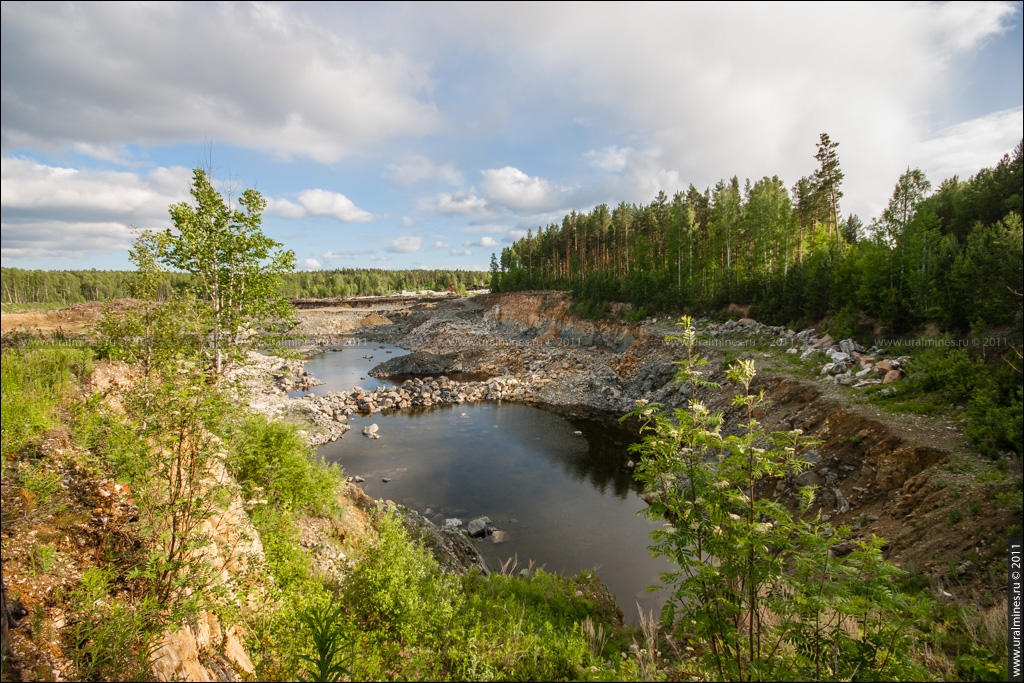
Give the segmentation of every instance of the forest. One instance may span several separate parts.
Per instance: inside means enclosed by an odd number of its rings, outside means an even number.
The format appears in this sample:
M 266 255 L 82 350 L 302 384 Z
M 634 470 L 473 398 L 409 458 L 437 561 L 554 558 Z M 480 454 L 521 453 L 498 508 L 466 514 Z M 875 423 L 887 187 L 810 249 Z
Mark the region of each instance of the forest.
M 285 273 L 281 275 L 283 294 L 290 298 L 314 298 L 385 295 L 402 291 L 423 290 L 447 291 L 450 287 L 461 292 L 471 287 L 486 284 L 488 273 L 457 270 L 393 270 L 353 268 Z M 73 270 L 33 270 L 3 267 L 0 271 L 0 290 L 3 304 L 69 304 L 93 301 L 105 302 L 115 299 L 136 296 L 137 279 L 135 271 Z M 166 272 L 161 277 L 157 293 L 162 300 L 173 294 L 195 289 L 197 284 L 192 274 L 179 272 Z
M 611 209 L 603 203 L 587 213 L 570 212 L 560 223 L 538 228 L 491 258 L 492 290 L 567 289 L 583 301 L 579 313 L 595 317 L 608 311 L 608 302 L 630 302 L 635 319 L 662 312 L 714 312 L 732 304 L 754 305 L 758 320 L 778 324 L 816 323 L 827 317 L 841 336 L 862 336 L 871 332 L 901 334 L 930 321 L 949 333 L 1011 325 L 1020 332 L 1022 273 L 1022 146 L 969 179 L 947 178 L 934 190 L 922 171 L 909 168 L 898 179 L 885 211 L 866 226 L 857 214 L 841 218 L 842 172 L 836 143 L 822 133 L 816 156 L 821 166 L 811 177 L 802 177 L 790 188 L 777 176 L 742 182 L 735 176 L 701 192 L 694 185 L 669 197 L 663 191 L 648 205 L 621 203 Z

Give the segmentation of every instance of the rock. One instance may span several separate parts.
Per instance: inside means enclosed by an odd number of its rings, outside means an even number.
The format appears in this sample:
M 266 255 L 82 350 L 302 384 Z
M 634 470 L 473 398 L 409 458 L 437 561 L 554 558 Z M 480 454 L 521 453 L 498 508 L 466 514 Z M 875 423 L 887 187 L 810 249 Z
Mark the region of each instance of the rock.
M 812 346 L 816 350 L 826 350 L 832 347 L 835 343 L 834 339 L 829 335 L 827 334 Z
M 457 529 L 463 525 L 463 521 L 458 518 L 446 518 L 443 523 L 444 528 L 450 528 Z
M 814 486 L 820 487 L 824 483 L 823 479 L 815 472 L 809 470 L 802 473 L 796 477 L 796 482 L 799 487 Z
M 391 481 L 392 479 L 388 477 L 382 477 L 381 479 L 382 483 L 387 483 Z
M 365 426 L 362 431 L 363 435 L 369 438 L 374 439 L 380 438 L 378 425 L 376 423 L 372 423 L 372 424 Z
M 902 376 L 902 371 L 895 369 L 887 371 L 883 380 L 883 383 L 890 383 L 899 380 Z
M 814 464 L 818 464 L 821 460 L 821 455 L 817 450 L 813 449 L 809 449 L 802 454 L 802 459 L 809 463 Z
M 493 529 L 489 530 L 489 525 L 491 524 L 491 520 L 487 516 L 483 516 L 471 520 L 468 525 L 468 530 L 470 537 L 477 538 L 483 537 L 493 532 Z

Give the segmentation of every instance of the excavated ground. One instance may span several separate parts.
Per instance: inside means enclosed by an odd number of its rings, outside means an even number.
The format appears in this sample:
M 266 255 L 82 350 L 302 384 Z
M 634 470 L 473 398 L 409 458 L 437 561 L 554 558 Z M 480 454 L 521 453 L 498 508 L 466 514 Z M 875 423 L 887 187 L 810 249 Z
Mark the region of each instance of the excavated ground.
M 1004 554 L 1007 528 L 1020 523 L 1010 503 L 1010 477 L 968 447 L 959 422 L 935 417 L 885 412 L 868 400 L 863 388 L 884 383 L 898 387 L 907 358 L 885 358 L 885 349 L 854 349 L 808 329 L 799 333 L 745 319 L 720 326 L 707 320 L 696 321 L 700 351 L 708 361 L 705 378 L 723 385 L 719 390 L 701 392 L 701 398 L 726 416 L 726 429 L 735 431 L 742 417 L 730 404 L 737 387 L 729 385 L 724 374 L 727 361 L 752 358 L 758 370 L 753 389 L 764 390 L 770 403 L 760 419 L 769 430 L 801 429 L 819 443 L 805 454 L 814 467 L 796 479 L 764 481 L 763 492 L 793 502 L 799 486 L 818 485 L 818 511 L 833 524 L 851 526 L 856 537 L 885 537 L 887 556 L 901 566 L 927 574 L 937 589 L 980 589 L 987 593 L 1005 586 Z M 374 324 L 362 308 L 358 336 L 396 344 L 413 351 L 374 369 L 374 376 L 419 375 L 423 380 L 405 388 L 356 396 L 338 394 L 303 401 L 322 424 L 341 424 L 349 414 L 402 409 L 402 396 L 427 397 L 420 405 L 496 398 L 543 405 L 584 407 L 618 416 L 630 411 L 641 401 L 657 402 L 668 408 L 685 407 L 688 389 L 674 383 L 675 363 L 684 356 L 682 344 L 664 338 L 678 332 L 673 321 L 648 319 L 641 324 L 585 321 L 569 314 L 570 297 L 561 292 L 539 292 L 408 303 L 386 310 L 387 324 Z M 315 335 L 329 313 L 321 309 L 315 319 L 308 310 L 299 312 L 301 330 Z M 491 377 L 488 381 L 462 383 L 439 378 L 449 373 L 478 373 Z M 339 339 L 318 337 L 315 346 L 329 347 Z

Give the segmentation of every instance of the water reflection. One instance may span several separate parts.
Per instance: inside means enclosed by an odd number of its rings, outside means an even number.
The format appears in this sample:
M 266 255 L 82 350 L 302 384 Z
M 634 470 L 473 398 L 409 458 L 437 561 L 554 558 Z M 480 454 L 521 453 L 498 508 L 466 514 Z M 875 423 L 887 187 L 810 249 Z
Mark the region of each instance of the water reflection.
M 409 351 L 389 344 L 353 339 L 349 343 L 334 350 L 316 355 L 305 363 L 305 371 L 325 383 L 308 391 L 293 391 L 288 396 L 299 397 L 307 395 L 323 396 L 329 393 L 351 390 L 355 385 L 371 391 L 383 386 L 392 386 L 395 382 L 374 378 L 367 373 L 374 367 L 387 359 L 407 355 Z
M 339 462 L 348 474 L 365 476 L 364 490 L 374 498 L 389 498 L 426 513 L 436 524 L 451 516 L 465 521 L 485 514 L 507 535 L 504 543 L 477 542 L 492 568 L 514 556 L 522 567 L 531 561 L 551 571 L 572 574 L 595 567 L 628 615 L 635 611 L 634 600 L 647 609 L 659 609 L 663 599 L 644 590 L 647 585 L 658 582 L 659 573 L 671 568 L 665 561 L 648 556 L 649 533 L 656 525 L 637 514 L 646 507 L 639 495 L 641 490 L 624 466 L 629 459 L 628 445 L 634 439 L 625 429 L 582 418 L 564 417 L 547 410 L 516 404 L 484 402 L 353 419 L 353 430 L 341 441 L 321 447 L 318 453 L 329 462 Z M 381 439 L 369 440 L 360 435 L 363 424 L 378 423 Z

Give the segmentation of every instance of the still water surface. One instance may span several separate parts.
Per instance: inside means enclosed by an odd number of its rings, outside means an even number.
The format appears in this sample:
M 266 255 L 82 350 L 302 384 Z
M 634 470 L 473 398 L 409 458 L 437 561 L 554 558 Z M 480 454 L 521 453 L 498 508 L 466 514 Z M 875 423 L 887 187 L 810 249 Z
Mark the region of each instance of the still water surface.
M 318 453 L 328 462 L 338 462 L 347 474 L 365 477 L 364 489 L 371 497 L 390 499 L 416 509 L 438 524 L 453 516 L 465 521 L 485 514 L 504 535 L 501 544 L 486 538 L 475 542 L 493 570 L 515 557 L 520 568 L 532 565 L 570 575 L 593 567 L 614 594 L 630 621 L 635 621 L 637 601 L 644 610 L 661 609 L 664 592 L 648 593 L 644 587 L 659 582 L 659 573 L 672 568 L 665 560 L 651 558 L 647 550 L 650 531 L 659 525 L 637 514 L 645 508 L 640 488 L 623 466 L 631 458 L 627 447 L 636 439 L 619 425 L 518 404 L 482 402 L 349 419 L 353 428 L 342 440 L 321 446 Z M 374 343 L 372 351 L 350 347 L 341 352 L 323 354 L 306 365 L 310 373 L 327 383 L 317 393 L 346 390 L 357 384 L 368 389 L 379 385 L 364 373 L 374 364 L 401 352 L 394 347 Z M 373 441 L 360 435 L 363 425 L 377 423 L 382 438 Z

